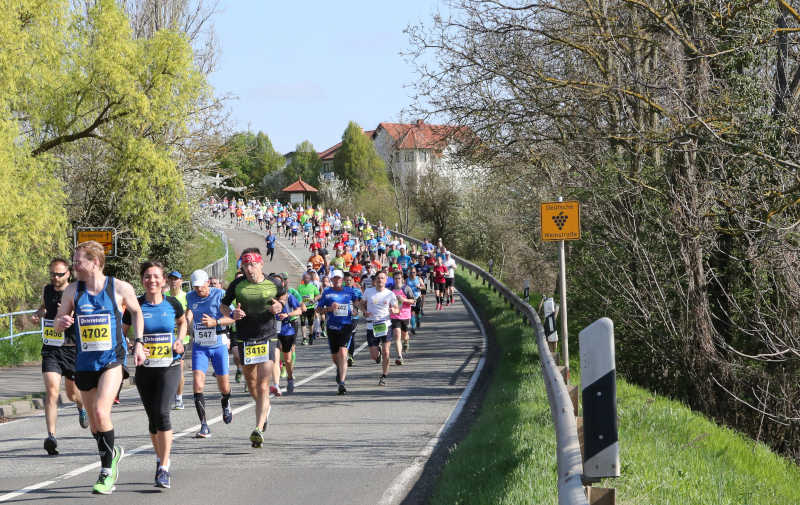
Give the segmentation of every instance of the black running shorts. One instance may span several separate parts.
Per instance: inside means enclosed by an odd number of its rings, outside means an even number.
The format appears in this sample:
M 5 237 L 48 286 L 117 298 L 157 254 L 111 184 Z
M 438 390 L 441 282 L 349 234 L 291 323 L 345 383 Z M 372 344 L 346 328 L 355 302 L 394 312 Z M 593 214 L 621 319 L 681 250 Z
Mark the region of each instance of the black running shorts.
M 41 353 L 42 359 L 42 373 L 49 372 L 54 372 L 59 374 L 70 380 L 74 380 L 76 356 L 76 346 L 67 346 L 57 347 L 49 345 L 43 345 Z

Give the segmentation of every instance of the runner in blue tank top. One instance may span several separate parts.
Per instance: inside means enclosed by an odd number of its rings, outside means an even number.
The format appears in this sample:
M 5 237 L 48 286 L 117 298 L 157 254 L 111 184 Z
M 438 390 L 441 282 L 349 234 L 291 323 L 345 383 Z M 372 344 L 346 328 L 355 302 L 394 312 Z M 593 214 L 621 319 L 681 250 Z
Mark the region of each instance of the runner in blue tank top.
M 156 464 L 155 483 L 156 487 L 171 488 L 170 457 L 173 435 L 170 417 L 170 401 L 181 377 L 181 369 L 180 362 L 184 352 L 184 339 L 187 327 L 183 307 L 177 298 L 163 295 L 166 279 L 163 265 L 157 262 L 144 262 L 140 268 L 142 284 L 146 293 L 138 299 L 144 319 L 143 339 L 134 341 L 134 347 L 138 353 L 143 352 L 146 358 L 141 364 L 137 362 L 136 373 L 136 385 L 148 418 L 148 429 L 156 456 Z M 123 317 L 123 330 L 126 334 L 131 322 L 131 314 L 127 309 Z
M 318 312 L 327 314 L 328 339 L 332 360 L 337 367 L 338 394 L 342 395 L 346 393 L 345 383 L 348 363 L 348 353 L 347 344 L 352 332 L 353 318 L 355 308 L 354 302 L 361 299 L 360 292 L 356 292 L 351 288 L 343 286 L 344 273 L 340 270 L 334 270 L 332 280 L 332 287 L 324 289 L 318 305 Z
M 126 282 L 103 275 L 103 270 L 105 259 L 103 246 L 94 241 L 80 243 L 75 249 L 73 264 L 78 281 L 70 284 L 65 290 L 54 325 L 54 331 L 61 332 L 75 324 L 76 328 L 75 334 L 77 351 L 75 381 L 89 416 L 90 428 L 97 442 L 101 463 L 101 473 L 93 488 L 93 493 L 112 494 L 119 474 L 119 462 L 124 453 L 123 448 L 115 445 L 114 429 L 111 419 L 111 407 L 123 377 L 123 367 L 125 356 L 125 344 L 122 333 L 120 307 L 125 306 L 130 313 L 135 337 L 140 342 L 143 334 L 143 320 L 141 310 L 132 286 Z M 144 354 L 140 346 L 136 346 L 136 365 L 144 361 Z

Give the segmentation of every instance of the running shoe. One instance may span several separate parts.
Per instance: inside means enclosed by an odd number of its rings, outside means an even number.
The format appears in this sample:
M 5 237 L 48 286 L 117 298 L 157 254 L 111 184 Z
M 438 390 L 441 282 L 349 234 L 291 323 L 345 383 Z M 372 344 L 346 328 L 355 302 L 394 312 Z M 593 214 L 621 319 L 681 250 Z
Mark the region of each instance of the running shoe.
M 44 448 L 50 456 L 57 455 L 60 453 L 57 449 L 57 440 L 53 435 L 49 435 L 44 441 Z
M 113 402 L 112 406 L 120 404 L 119 396 L 116 396 Z
M 156 475 L 156 487 L 169 489 L 171 486 L 171 477 L 169 471 L 162 468 L 159 468 Z
M 253 448 L 262 448 L 264 440 L 263 433 L 261 429 L 257 428 L 252 431 L 250 436 L 250 440 Z
M 293 394 L 294 392 L 294 379 L 288 379 L 287 382 L 287 393 L 289 394 Z
M 272 394 L 276 397 L 281 397 L 282 395 L 282 391 L 279 385 L 271 385 L 269 389 L 270 390 L 270 394 Z
M 378 385 L 381 386 L 385 386 L 386 384 L 386 377 L 387 376 L 383 375 L 379 378 Z
M 232 421 L 233 415 L 230 406 L 226 407 L 223 407 L 222 411 L 222 415 L 224 423 L 229 425 Z
M 304 346 L 309 344 L 307 336 L 302 339 L 301 345 L 305 345 Z
M 176 410 L 184 410 L 184 404 L 182 396 L 176 395 L 175 399 L 175 403 L 173 409 Z
M 399 366 L 399 365 L 403 365 L 403 360 L 402 358 L 398 358 L 397 360 L 396 358 L 395 364 Z
M 201 426 L 200 431 L 196 433 L 196 438 L 210 438 L 211 436 L 210 430 L 207 424 L 203 423 Z
M 237 370 L 235 376 L 235 381 L 236 383 L 240 383 L 241 382 L 242 374 L 241 370 L 237 368 Z
M 347 391 L 347 390 L 344 384 L 342 383 L 340 383 L 338 387 L 338 395 L 345 395 Z
M 351 367 L 352 367 L 354 363 L 354 359 L 353 355 L 348 355 L 348 366 Z
M 95 494 L 99 494 L 110 495 L 115 489 L 114 483 L 115 482 L 111 474 L 105 473 L 101 471 L 97 481 L 93 487 L 91 491 Z
M 88 428 L 89 424 L 88 413 L 85 408 L 81 408 L 80 410 L 79 408 L 79 423 L 82 428 Z

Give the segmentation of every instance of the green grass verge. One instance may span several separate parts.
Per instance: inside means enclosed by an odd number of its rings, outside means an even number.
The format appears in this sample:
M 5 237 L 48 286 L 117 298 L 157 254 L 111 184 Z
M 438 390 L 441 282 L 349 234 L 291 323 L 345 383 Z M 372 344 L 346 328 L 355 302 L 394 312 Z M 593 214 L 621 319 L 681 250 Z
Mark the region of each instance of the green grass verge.
M 800 502 L 800 491 L 794 485 L 800 478 L 800 467 L 773 453 L 764 445 L 716 424 L 678 402 L 664 398 L 618 379 L 618 409 L 622 471 L 622 477 L 604 481 L 596 486 L 617 488 L 617 504 L 696 504 L 741 505 L 746 504 L 795 505 Z M 480 281 L 459 273 L 456 286 L 472 301 L 490 325 L 502 360 L 497 369 L 485 401 L 468 436 L 450 454 L 431 500 L 431 504 L 528 504 L 557 503 L 557 483 L 554 432 L 533 333 L 504 302 Z M 573 383 L 579 384 L 579 371 L 573 368 Z
M 217 260 L 225 254 L 225 247 L 223 242 L 219 236 L 215 233 L 207 231 L 200 231 L 186 246 L 186 263 L 184 275 L 188 275 L 195 270 L 203 268 Z
M 6 340 L 0 342 L 0 366 L 16 366 L 26 362 L 37 361 L 41 358 L 41 354 L 42 340 L 40 335 L 37 334 L 33 335 L 26 335 L 14 338 L 13 342 Z M 6 331 L 3 336 L 7 335 Z

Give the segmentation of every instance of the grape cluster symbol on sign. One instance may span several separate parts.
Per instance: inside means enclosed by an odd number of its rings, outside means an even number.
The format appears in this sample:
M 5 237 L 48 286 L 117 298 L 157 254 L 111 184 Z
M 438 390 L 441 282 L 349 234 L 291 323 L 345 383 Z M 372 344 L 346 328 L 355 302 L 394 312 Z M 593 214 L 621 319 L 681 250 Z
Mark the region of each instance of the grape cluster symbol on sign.
M 552 216 L 552 218 L 559 230 L 562 230 L 568 218 L 567 214 L 566 216 L 562 210 L 558 215 L 556 215 Z

